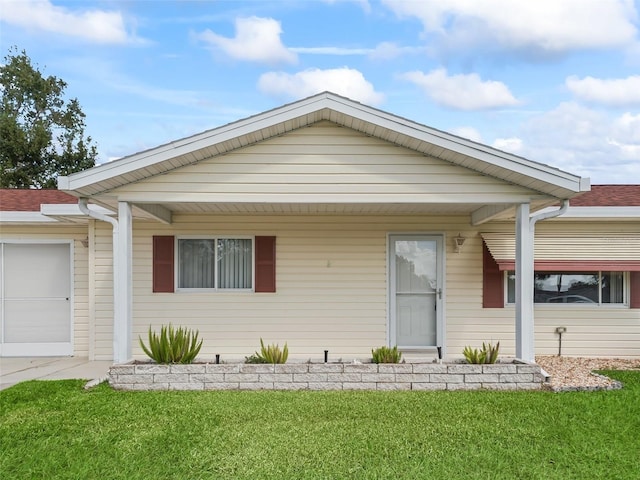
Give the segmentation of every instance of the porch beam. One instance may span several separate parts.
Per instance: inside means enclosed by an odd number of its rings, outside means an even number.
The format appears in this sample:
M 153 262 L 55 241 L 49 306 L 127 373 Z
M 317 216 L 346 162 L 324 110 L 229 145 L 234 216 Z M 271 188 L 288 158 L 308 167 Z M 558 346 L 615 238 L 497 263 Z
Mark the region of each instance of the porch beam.
M 144 204 L 136 203 L 135 207 L 139 209 L 152 216 L 156 220 L 164 224 L 172 224 L 172 211 L 164 206 L 157 204 Z
M 535 358 L 534 323 L 534 227 L 530 219 L 530 204 L 519 204 L 516 208 L 516 243 L 515 276 L 516 281 L 515 290 L 515 331 L 516 357 L 520 359 L 533 362 Z
M 513 209 L 514 205 L 512 204 L 498 204 L 494 205 L 487 205 L 483 206 L 472 212 L 471 217 L 471 223 L 473 226 L 477 226 L 492 220 Z
M 127 202 L 118 202 L 118 222 L 117 243 L 117 248 L 114 248 L 114 320 L 113 347 L 114 363 L 122 363 L 131 359 L 132 355 L 131 345 L 132 331 L 132 214 L 131 205 Z

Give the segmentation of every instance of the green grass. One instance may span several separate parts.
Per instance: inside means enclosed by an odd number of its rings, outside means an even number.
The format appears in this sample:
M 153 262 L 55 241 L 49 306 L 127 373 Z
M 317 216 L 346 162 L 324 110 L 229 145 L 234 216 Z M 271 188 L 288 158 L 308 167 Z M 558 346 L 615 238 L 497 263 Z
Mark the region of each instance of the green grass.
M 550 479 L 638 478 L 640 470 L 640 372 L 608 372 L 626 384 L 623 390 L 603 392 L 577 392 L 557 394 L 546 392 L 238 392 L 115 392 L 105 385 L 84 392 L 82 381 L 26 382 L 0 392 L 0 478 L 5 479 L 227 479 L 338 479 L 342 478 L 401 479 L 413 478 Z

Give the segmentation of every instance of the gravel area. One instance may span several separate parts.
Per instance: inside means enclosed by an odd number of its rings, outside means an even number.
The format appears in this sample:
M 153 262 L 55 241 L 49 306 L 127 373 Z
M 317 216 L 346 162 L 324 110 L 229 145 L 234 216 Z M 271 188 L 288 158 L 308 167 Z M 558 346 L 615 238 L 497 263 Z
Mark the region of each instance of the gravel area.
M 607 377 L 593 373 L 594 370 L 619 370 L 640 369 L 640 360 L 636 359 L 604 358 L 568 357 L 548 356 L 537 356 L 536 361 L 551 377 L 551 381 L 545 385 L 549 389 L 555 391 L 596 390 L 621 388 L 621 384 Z

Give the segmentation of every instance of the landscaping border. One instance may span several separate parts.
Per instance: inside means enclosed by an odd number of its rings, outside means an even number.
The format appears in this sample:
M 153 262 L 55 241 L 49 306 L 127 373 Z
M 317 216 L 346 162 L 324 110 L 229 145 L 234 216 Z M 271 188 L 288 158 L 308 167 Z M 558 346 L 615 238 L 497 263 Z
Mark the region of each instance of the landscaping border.
M 114 389 L 134 391 L 141 390 L 383 390 L 527 390 L 541 389 L 547 378 L 538 364 L 515 361 L 516 362 L 477 365 L 456 363 L 450 364 L 418 363 L 385 364 L 317 363 L 261 364 L 223 364 L 207 363 L 179 364 L 131 363 L 114 365 L 110 368 L 108 376 L 109 383 Z

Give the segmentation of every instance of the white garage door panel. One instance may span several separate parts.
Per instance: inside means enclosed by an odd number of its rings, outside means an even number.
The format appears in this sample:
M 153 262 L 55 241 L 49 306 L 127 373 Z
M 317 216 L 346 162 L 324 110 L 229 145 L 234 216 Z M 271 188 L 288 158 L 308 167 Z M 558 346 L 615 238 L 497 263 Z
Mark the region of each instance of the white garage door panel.
M 6 243 L 2 245 L 2 325 L 0 350 L 2 356 L 73 355 L 72 340 L 72 304 L 71 243 Z
M 69 297 L 70 252 L 68 244 L 6 244 L 5 249 L 5 298 L 42 298 Z
M 6 321 L 5 334 L 5 343 L 38 343 L 61 342 L 70 342 L 71 336 L 69 323 L 70 313 L 68 300 L 42 300 L 34 302 L 16 301 L 9 300 L 5 302 L 5 317 Z

